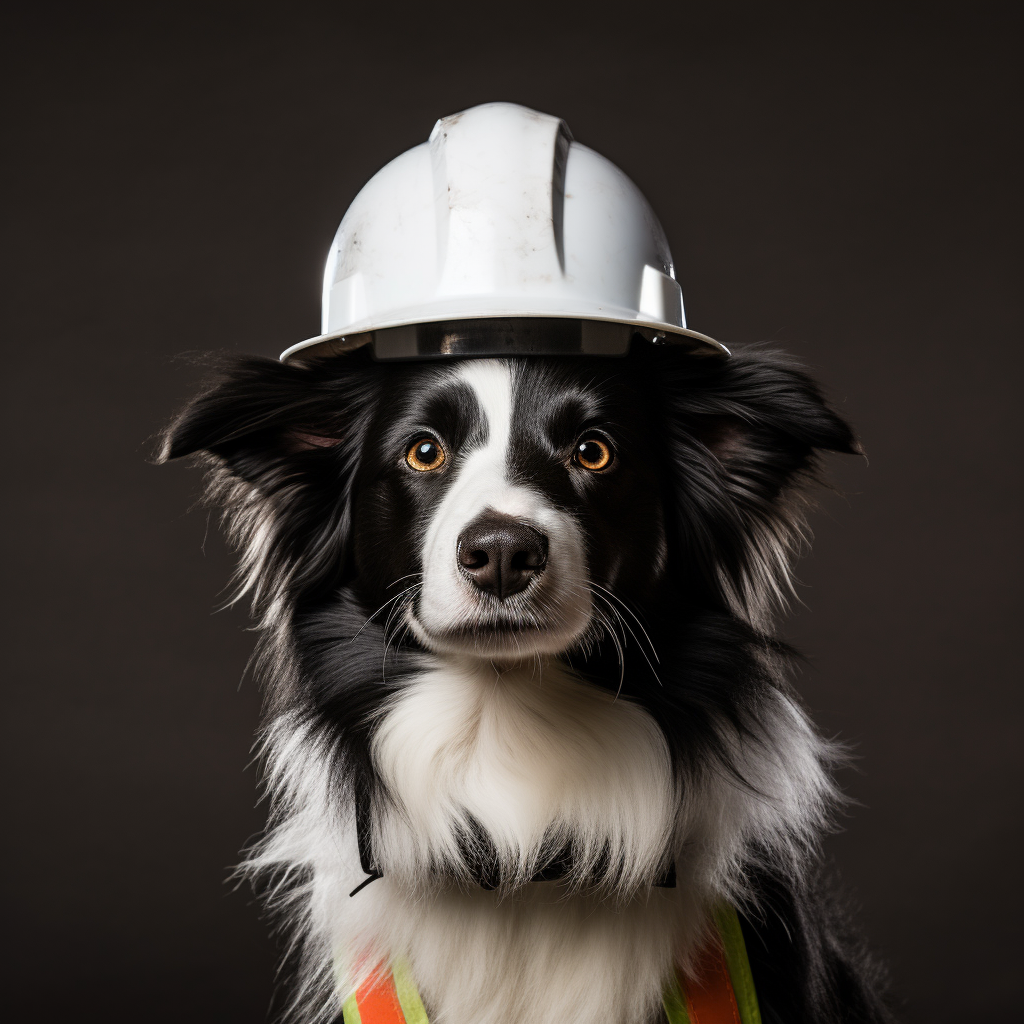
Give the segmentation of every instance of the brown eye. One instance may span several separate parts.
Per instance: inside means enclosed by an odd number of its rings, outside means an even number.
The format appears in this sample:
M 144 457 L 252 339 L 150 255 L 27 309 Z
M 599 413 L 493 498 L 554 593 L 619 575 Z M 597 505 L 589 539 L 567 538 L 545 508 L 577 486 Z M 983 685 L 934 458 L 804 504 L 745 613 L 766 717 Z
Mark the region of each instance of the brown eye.
M 596 472 L 606 469 L 613 462 L 613 452 L 611 446 L 603 439 L 592 436 L 581 439 L 577 444 L 574 454 L 574 460 L 585 469 Z
M 443 450 L 436 440 L 430 437 L 423 437 L 415 442 L 406 453 L 406 462 L 413 469 L 421 472 L 432 471 L 441 467 L 445 460 L 445 455 Z

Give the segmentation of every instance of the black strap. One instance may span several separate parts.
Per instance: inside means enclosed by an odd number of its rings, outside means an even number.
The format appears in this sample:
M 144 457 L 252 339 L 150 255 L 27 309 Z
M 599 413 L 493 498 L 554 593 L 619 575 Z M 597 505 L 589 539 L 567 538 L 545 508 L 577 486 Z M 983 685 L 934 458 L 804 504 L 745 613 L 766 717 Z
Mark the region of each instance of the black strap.
M 370 799 L 365 786 L 357 783 L 355 794 L 355 812 L 358 848 L 361 868 L 367 876 L 349 895 L 353 897 L 369 884 L 383 876 L 373 857 L 370 821 Z M 559 881 L 571 876 L 571 854 L 567 849 L 548 861 L 532 878 L 530 882 Z M 481 862 L 481 858 L 471 858 L 471 877 L 483 890 L 492 891 L 500 886 L 500 878 L 495 861 Z M 654 887 L 675 888 L 677 883 L 675 865 L 671 863 L 655 883 Z

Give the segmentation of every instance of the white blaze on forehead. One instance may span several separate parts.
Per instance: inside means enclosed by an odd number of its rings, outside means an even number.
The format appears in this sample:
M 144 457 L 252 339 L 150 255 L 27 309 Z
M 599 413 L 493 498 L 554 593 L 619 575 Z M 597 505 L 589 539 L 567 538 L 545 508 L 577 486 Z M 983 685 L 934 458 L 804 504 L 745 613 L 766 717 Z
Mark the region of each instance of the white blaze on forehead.
M 435 530 L 434 526 L 457 525 L 459 533 L 476 515 L 487 509 L 522 518 L 532 518 L 541 501 L 540 496 L 530 489 L 509 483 L 507 476 L 513 421 L 513 369 L 508 363 L 493 359 L 469 361 L 458 370 L 457 379 L 472 390 L 481 416 L 485 440 L 481 445 L 456 453 L 456 475 L 437 513 L 428 535 L 426 557 L 432 557 L 431 542 L 449 542 L 448 529 Z
M 508 480 L 514 411 L 514 370 L 510 363 L 496 359 L 470 360 L 458 368 L 455 379 L 468 386 L 476 399 L 484 440 L 479 445 L 450 453 L 454 476 L 441 503 L 432 511 L 425 535 L 422 555 L 423 583 L 418 604 L 418 622 L 411 622 L 419 637 L 428 644 L 446 631 L 457 630 L 482 620 L 481 596 L 457 565 L 458 538 L 471 521 L 487 509 L 526 521 L 549 537 L 548 567 L 531 591 L 545 596 L 545 603 L 562 626 L 546 630 L 542 646 L 561 651 L 586 627 L 590 612 L 589 597 L 581 598 L 586 576 L 582 537 L 573 518 L 558 509 L 538 489 Z
M 511 437 L 513 406 L 513 382 L 511 365 L 497 360 L 470 360 L 459 369 L 458 379 L 473 391 L 486 424 L 487 438 L 483 451 L 489 453 L 492 458 L 505 462 Z
M 455 476 L 427 531 L 424 553 L 425 570 L 440 569 L 447 560 L 454 561 L 458 535 L 475 516 L 488 507 L 510 515 L 527 515 L 526 505 L 535 503 L 535 497 L 528 492 L 516 502 L 514 491 L 507 483 L 506 472 L 512 427 L 513 401 L 512 368 L 505 362 L 489 359 L 469 361 L 458 370 L 457 379 L 472 389 L 482 420 L 484 443 L 474 449 L 470 448 L 455 454 L 456 469 Z M 523 498 L 534 499 L 524 503 Z

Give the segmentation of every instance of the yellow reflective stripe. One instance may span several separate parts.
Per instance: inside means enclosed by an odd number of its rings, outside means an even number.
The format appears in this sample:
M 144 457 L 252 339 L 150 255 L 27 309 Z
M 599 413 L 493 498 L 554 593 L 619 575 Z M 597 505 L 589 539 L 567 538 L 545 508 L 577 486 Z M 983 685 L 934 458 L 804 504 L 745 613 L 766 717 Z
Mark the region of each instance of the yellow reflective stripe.
M 742 1024 L 762 1024 L 753 978 L 746 950 L 741 926 L 736 910 L 730 905 L 723 905 L 715 912 L 715 920 L 725 955 L 727 966 Z
M 690 1017 L 685 996 L 677 978 L 668 986 L 663 994 L 663 1004 L 668 1024 L 690 1024 Z
M 393 971 L 393 976 L 398 999 L 405 1017 L 406 1024 L 429 1024 L 428 1017 L 407 963 L 403 960 L 395 964 Z
M 362 1024 L 361 1017 L 359 1011 L 355 991 L 344 1001 L 342 1009 L 344 1024 Z

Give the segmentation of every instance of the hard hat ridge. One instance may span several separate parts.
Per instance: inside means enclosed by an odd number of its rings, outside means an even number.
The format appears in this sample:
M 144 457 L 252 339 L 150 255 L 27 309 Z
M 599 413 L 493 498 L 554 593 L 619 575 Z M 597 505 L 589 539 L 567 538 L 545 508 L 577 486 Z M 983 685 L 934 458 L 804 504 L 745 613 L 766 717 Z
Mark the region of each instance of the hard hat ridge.
M 609 161 L 575 141 L 562 120 L 510 103 L 487 103 L 439 120 L 427 141 L 391 161 L 364 186 L 347 211 L 334 240 L 325 271 L 321 335 L 291 347 L 281 357 L 342 352 L 371 342 L 376 358 L 417 358 L 454 354 L 451 341 L 438 341 L 445 331 L 425 326 L 479 321 L 459 335 L 459 354 L 485 354 L 466 350 L 470 335 L 490 353 L 518 350 L 514 321 L 543 319 L 619 325 L 618 329 L 557 331 L 551 336 L 578 340 L 549 343 L 558 351 L 625 354 L 632 333 L 689 342 L 704 351 L 728 352 L 719 343 L 686 327 L 681 294 L 665 234 L 645 199 L 629 178 Z
M 564 221 L 565 175 L 571 138 L 567 125 L 558 118 L 495 102 L 437 121 L 429 139 L 435 194 L 443 193 L 447 201 L 437 204 L 440 274 L 437 295 L 487 295 L 497 290 L 513 293 L 565 275 Z

